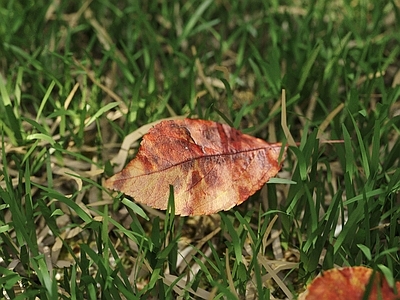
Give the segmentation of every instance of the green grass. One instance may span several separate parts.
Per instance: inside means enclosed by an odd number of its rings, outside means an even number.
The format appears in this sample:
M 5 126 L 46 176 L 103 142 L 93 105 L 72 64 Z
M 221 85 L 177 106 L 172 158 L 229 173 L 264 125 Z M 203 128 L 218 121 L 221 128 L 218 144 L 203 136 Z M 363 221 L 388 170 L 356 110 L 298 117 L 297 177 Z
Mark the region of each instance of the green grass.
M 0 128 L 1 132 L 0 207 L 0 289 L 11 299 L 218 299 L 261 299 L 294 297 L 322 270 L 340 266 L 366 265 L 382 271 L 391 283 L 400 279 L 400 228 L 399 107 L 400 86 L 398 69 L 400 53 L 399 2 L 394 0 L 375 4 L 363 1 L 289 1 L 282 7 L 275 1 L 148 1 L 141 4 L 137 1 L 47 1 L 26 2 L 15 0 L 0 5 Z M 281 125 L 281 89 L 286 91 L 287 124 L 299 147 L 291 147 L 279 177 L 292 180 L 297 184 L 269 184 L 243 204 L 226 212 L 204 217 L 174 217 L 173 213 L 150 210 L 102 187 L 103 181 L 114 173 L 111 161 L 117 154 L 125 137 L 145 124 L 164 118 L 184 115 L 228 123 L 247 133 L 273 142 L 287 140 Z M 138 143 L 132 143 L 125 163 L 134 156 Z M 320 143 L 327 140 L 343 140 L 341 144 Z M 335 234 L 338 225 L 343 228 Z

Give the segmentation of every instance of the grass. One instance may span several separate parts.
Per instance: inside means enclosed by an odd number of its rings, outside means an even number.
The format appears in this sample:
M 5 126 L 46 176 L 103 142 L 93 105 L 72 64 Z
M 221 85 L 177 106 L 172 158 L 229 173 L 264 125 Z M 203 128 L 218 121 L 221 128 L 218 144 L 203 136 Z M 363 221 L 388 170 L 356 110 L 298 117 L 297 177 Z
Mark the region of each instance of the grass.
M 400 279 L 399 118 L 399 3 L 395 0 L 374 4 L 363 1 L 290 1 L 284 6 L 274 1 L 149 1 L 139 5 L 138 1 L 37 1 L 33 4 L 15 0 L 0 5 L 0 114 L 1 145 L 0 196 L 0 287 L 5 298 L 12 299 L 220 299 L 254 299 L 295 298 L 320 271 L 339 266 L 366 265 L 383 272 L 390 283 Z M 114 159 L 122 148 L 123 165 L 133 157 L 138 145 L 138 137 L 130 140 L 127 152 L 120 145 L 128 135 L 142 126 L 164 118 L 184 115 L 228 123 L 245 132 L 273 142 L 288 139 L 281 126 L 281 89 L 286 91 L 287 125 L 298 146 L 291 146 L 279 177 L 292 180 L 295 184 L 270 183 L 244 203 L 226 212 L 204 217 L 174 217 L 172 213 L 152 210 L 103 188 L 103 180 L 113 174 Z M 325 140 L 343 140 L 333 145 Z

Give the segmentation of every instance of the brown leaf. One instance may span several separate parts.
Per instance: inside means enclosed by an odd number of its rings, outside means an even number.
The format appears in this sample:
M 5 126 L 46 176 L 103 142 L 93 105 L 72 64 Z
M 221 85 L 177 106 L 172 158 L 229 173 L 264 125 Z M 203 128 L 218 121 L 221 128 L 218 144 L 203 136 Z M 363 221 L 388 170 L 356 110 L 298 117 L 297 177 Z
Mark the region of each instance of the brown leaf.
M 275 176 L 281 167 L 278 160 L 281 149 L 281 144 L 270 144 L 262 140 L 242 133 L 226 125 L 210 121 L 189 119 L 164 121 L 152 128 L 143 138 L 138 154 L 123 170 L 112 177 L 105 182 L 105 187 L 120 191 L 132 197 L 139 202 L 158 209 L 166 210 L 169 196 L 169 185 L 174 185 L 175 214 L 180 215 L 202 215 L 215 213 L 222 210 L 227 210 L 241 203 L 263 186 L 271 177 Z
M 336 269 L 332 269 L 324 272 L 312 282 L 305 292 L 298 298 L 301 300 L 322 300 L 349 299 L 360 300 L 362 299 L 374 270 L 364 267 L 345 267 L 347 268 Z M 385 278 L 378 272 L 377 272 L 374 277 L 372 288 L 367 299 L 372 300 L 378 299 L 387 300 L 391 300 L 400 299 L 399 294 L 396 295 L 389 285 Z M 400 282 L 396 282 L 396 288 L 399 293 L 400 292 Z

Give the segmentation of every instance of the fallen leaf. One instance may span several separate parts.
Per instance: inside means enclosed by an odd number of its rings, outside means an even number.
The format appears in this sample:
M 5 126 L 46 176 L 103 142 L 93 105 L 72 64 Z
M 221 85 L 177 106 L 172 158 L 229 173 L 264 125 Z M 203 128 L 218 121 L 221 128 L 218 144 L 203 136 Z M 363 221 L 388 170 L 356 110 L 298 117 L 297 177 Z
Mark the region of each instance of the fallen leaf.
M 324 272 L 319 276 L 310 284 L 305 292 L 299 296 L 298 300 L 323 300 L 346 299 L 361 300 L 363 297 L 370 280 L 373 270 L 369 268 L 358 266 L 360 267 L 348 267 L 337 269 L 332 269 Z M 372 300 L 378 299 L 387 300 L 391 300 L 400 299 L 400 282 L 396 282 L 397 295 L 390 287 L 384 276 L 377 271 L 374 276 L 372 288 L 367 299 Z
M 179 215 L 203 215 L 215 213 L 222 210 L 227 210 L 243 202 L 263 186 L 269 179 L 277 174 L 281 167 L 278 159 L 282 147 L 280 143 L 270 144 L 260 139 L 245 134 L 227 125 L 205 120 L 183 119 L 164 121 L 154 126 L 143 138 L 137 156 L 120 172 L 105 181 L 105 187 L 120 191 L 132 197 L 139 202 L 158 209 L 167 209 L 169 194 L 169 185 L 173 185 L 174 189 L 175 213 Z

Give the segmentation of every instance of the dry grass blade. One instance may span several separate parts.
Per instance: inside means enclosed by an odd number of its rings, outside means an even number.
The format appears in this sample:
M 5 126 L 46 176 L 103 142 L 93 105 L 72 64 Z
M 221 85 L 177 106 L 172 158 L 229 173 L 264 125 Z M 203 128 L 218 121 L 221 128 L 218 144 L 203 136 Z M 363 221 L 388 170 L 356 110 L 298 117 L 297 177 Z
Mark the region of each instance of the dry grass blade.
M 191 288 L 187 288 L 187 282 L 186 280 L 182 278 L 177 281 L 177 276 L 166 274 L 163 279 L 163 281 L 167 286 L 171 286 L 173 282 L 174 284 L 173 289 L 179 296 L 177 299 L 181 299 L 179 297 L 183 297 L 184 293 L 188 292 L 193 295 L 200 298 L 201 299 L 209 299 L 211 293 L 205 290 L 206 289 L 198 288 L 195 291 Z
M 342 103 L 336 107 L 325 119 L 321 124 L 318 129 L 318 133 L 317 138 L 320 138 L 323 134 L 325 130 L 329 125 L 336 115 L 343 109 L 344 105 L 344 103 Z
M 118 102 L 120 109 L 124 114 L 127 114 L 128 110 L 128 109 L 124 101 L 113 91 L 96 79 L 92 71 L 91 71 L 87 68 L 81 64 L 81 62 L 74 58 L 74 61 L 76 65 L 77 65 L 85 71 L 86 75 L 90 78 L 92 82 L 100 88 L 108 95 L 117 102 Z
M 226 249 L 225 256 L 226 273 L 228 281 L 229 287 L 229 288 L 231 292 L 236 298 L 237 299 L 239 299 L 239 294 L 238 296 L 237 292 L 235 288 L 235 284 L 234 284 L 232 276 L 232 272 L 230 268 L 229 260 L 229 256 L 228 249 Z
M 197 66 L 198 75 L 200 79 L 204 84 L 210 95 L 215 99 L 219 98 L 217 93 L 212 86 L 205 75 L 204 70 L 199 59 L 197 57 L 195 60 L 196 68 Z M 193 45 L 192 48 L 192 53 L 195 57 L 197 55 L 197 51 L 195 47 Z
M 294 297 L 292 293 L 287 286 L 283 281 L 278 273 L 282 270 L 290 270 L 297 267 L 298 265 L 299 264 L 295 263 L 276 261 L 271 261 L 269 260 L 265 257 L 260 254 L 257 257 L 261 265 L 266 269 L 267 273 L 268 274 L 262 278 L 265 280 L 269 279 L 267 278 L 272 278 L 278 285 L 285 294 L 288 299 L 293 299 Z
M 281 125 L 286 137 L 288 145 L 291 146 L 297 146 L 296 142 L 295 142 L 287 125 L 286 103 L 286 93 L 285 89 L 282 89 L 281 102 L 282 103 L 281 108 Z

